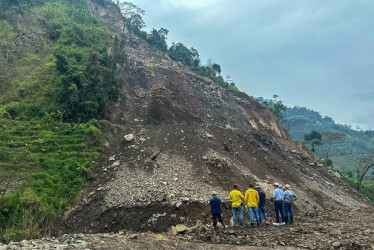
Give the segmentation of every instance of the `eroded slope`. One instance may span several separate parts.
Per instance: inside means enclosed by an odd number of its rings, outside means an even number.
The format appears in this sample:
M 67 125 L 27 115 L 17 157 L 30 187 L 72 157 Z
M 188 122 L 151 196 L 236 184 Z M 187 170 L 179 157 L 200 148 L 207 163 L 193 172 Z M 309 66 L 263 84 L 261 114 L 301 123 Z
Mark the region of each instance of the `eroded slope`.
M 225 200 L 234 183 L 242 184 L 243 190 L 251 183 L 259 183 L 270 197 L 272 182 L 288 183 L 300 197 L 295 209 L 307 213 L 314 213 L 320 209 L 327 209 L 337 206 L 349 209 L 367 207 L 366 201 L 325 168 L 317 164 L 311 152 L 304 145 L 291 141 L 287 133 L 271 113 L 245 94 L 230 92 L 211 81 L 192 72 L 158 52 L 126 29 L 121 18 L 117 17 L 106 8 L 91 1 L 91 13 L 99 19 L 114 22 L 113 34 L 126 40 L 126 52 L 128 59 L 122 72 L 125 83 L 118 101 L 108 113 L 107 154 L 100 174 L 82 196 L 81 202 L 64 216 L 63 227 L 66 232 L 106 232 L 124 229 L 162 231 L 177 223 L 193 223 L 198 219 L 206 221 L 210 220 L 207 204 L 211 191 L 216 190 Z M 225 210 L 226 215 L 230 215 L 230 210 Z

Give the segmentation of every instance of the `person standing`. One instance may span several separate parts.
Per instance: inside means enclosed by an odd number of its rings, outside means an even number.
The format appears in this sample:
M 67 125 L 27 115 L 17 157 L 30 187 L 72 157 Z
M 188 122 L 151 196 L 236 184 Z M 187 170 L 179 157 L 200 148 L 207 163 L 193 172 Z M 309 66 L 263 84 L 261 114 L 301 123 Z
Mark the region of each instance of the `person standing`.
M 244 199 L 244 196 L 239 190 L 240 185 L 236 184 L 235 183 L 234 188 L 231 192 L 230 191 L 229 198 L 232 202 L 233 221 L 233 225 L 236 226 L 237 224 L 237 214 L 239 217 L 239 222 L 242 227 L 243 225 L 243 216 L 242 199 Z
M 259 195 L 259 199 L 258 212 L 259 221 L 260 225 L 262 222 L 261 215 L 262 213 L 266 224 L 269 224 L 267 215 L 266 210 L 266 196 L 264 191 L 258 186 L 255 187 Z
M 221 213 L 222 215 L 221 203 L 221 199 L 217 196 L 217 192 L 215 191 L 212 192 L 212 197 L 210 200 L 211 211 L 213 219 L 213 225 L 215 230 L 217 230 L 218 229 L 217 222 L 218 221 L 222 224 L 223 228 L 226 228 Z
M 285 219 L 285 223 L 289 223 L 292 224 L 293 222 L 293 218 L 292 203 L 298 199 L 298 196 L 290 189 L 290 185 L 288 184 L 286 184 L 284 188 L 285 189 L 284 194 L 284 207 Z
M 244 202 L 248 209 L 250 220 L 250 224 L 252 228 L 254 225 L 254 214 L 256 218 L 257 225 L 261 225 L 260 224 L 258 213 L 258 210 L 257 210 L 259 202 L 259 195 L 257 191 L 252 187 L 254 187 L 252 183 L 251 185 L 250 183 L 249 188 L 245 193 L 245 198 Z
M 276 223 L 273 223 L 273 225 L 280 226 L 278 225 L 283 225 L 285 224 L 285 220 L 283 208 L 283 200 L 284 196 L 283 192 L 281 188 L 278 187 L 281 186 L 277 183 L 274 183 L 273 197 L 276 217 Z M 280 214 L 282 218 L 282 223 L 280 223 Z

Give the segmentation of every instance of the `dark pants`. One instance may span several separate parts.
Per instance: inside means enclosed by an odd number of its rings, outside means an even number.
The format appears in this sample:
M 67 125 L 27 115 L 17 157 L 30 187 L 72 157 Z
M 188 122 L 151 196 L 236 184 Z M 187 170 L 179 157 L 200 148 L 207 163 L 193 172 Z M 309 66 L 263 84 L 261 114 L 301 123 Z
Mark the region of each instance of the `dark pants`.
M 221 214 L 212 214 L 213 220 L 213 226 L 216 227 L 217 225 L 217 221 L 218 221 L 223 225 L 224 225 L 223 220 Z
M 288 222 L 292 222 L 293 218 L 292 205 L 292 203 L 284 203 L 284 209 L 285 217 L 288 218 Z
M 282 222 L 285 222 L 285 218 L 283 208 L 283 201 L 275 201 L 274 205 L 275 209 L 276 217 L 276 222 L 278 223 L 280 222 L 279 213 L 280 213 L 282 218 Z

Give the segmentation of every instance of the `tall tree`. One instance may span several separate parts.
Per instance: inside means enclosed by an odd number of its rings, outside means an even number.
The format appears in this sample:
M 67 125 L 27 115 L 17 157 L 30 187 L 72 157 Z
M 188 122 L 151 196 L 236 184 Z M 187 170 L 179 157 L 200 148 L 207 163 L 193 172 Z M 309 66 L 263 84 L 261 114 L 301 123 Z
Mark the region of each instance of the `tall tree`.
M 322 145 L 325 155 L 325 159 L 329 159 L 329 154 L 331 151 L 333 145 L 344 141 L 345 134 L 338 132 L 323 132 L 322 134 L 323 136 L 322 141 Z
M 315 152 L 315 146 L 319 146 L 322 145 L 322 136 L 319 132 L 315 131 L 310 132 L 312 133 L 306 134 L 305 133 L 304 138 L 305 142 L 310 143 L 312 147 L 312 152 Z
M 117 5 L 118 5 L 120 9 L 122 14 L 125 18 L 128 25 L 136 31 L 140 31 L 141 29 L 145 27 L 145 23 L 143 19 L 144 14 L 145 16 L 145 11 L 137 6 L 130 2 L 123 1 L 117 1 Z
M 269 109 L 279 120 L 283 120 L 283 115 L 287 109 L 287 108 L 283 103 L 283 101 L 277 99 L 279 96 L 277 94 L 273 94 L 273 99 L 269 100 L 265 100 L 263 103 L 263 105 Z
M 147 36 L 147 42 L 151 45 L 155 47 L 161 51 L 165 53 L 167 52 L 168 48 L 166 41 L 167 37 L 169 31 L 168 30 L 164 28 L 161 28 L 157 31 L 156 29 L 152 29 L 152 30 Z
M 373 154 L 369 154 L 362 157 L 355 157 L 355 159 L 357 160 L 356 173 L 356 177 L 357 179 L 356 188 L 359 192 L 360 191 L 362 182 L 364 178 L 368 172 L 374 165 L 374 154 L 372 153 Z

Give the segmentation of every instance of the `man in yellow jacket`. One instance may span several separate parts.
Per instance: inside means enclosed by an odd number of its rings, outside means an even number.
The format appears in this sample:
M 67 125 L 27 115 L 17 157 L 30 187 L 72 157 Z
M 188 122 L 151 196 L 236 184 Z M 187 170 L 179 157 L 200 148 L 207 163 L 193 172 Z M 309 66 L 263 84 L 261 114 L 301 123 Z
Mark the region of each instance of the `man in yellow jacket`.
M 243 225 L 243 216 L 242 199 L 244 199 L 244 197 L 243 195 L 239 190 L 240 185 L 236 184 L 235 183 L 234 188 L 231 192 L 230 191 L 229 198 L 232 202 L 233 219 L 233 223 L 235 227 L 237 224 L 237 213 L 239 216 L 239 222 L 242 227 Z
M 245 197 L 244 204 L 247 206 L 249 214 L 250 220 L 250 224 L 252 228 L 254 225 L 254 216 L 255 214 L 256 218 L 257 225 L 260 225 L 258 212 L 259 196 L 258 192 L 255 190 L 253 184 L 251 184 L 250 183 L 249 188 L 245 193 Z

